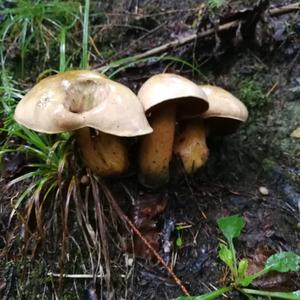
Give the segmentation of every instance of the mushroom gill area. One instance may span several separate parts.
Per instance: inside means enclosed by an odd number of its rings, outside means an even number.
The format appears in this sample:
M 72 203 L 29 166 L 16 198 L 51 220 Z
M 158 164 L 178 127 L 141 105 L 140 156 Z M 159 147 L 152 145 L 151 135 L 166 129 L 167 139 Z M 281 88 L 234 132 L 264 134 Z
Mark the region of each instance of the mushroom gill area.
M 110 91 L 109 87 L 106 83 L 102 83 L 96 82 L 92 80 L 85 80 L 83 81 L 78 81 L 69 85 L 66 89 L 66 95 L 64 105 L 67 110 L 74 113 L 82 113 L 91 110 L 96 107 L 102 104 L 105 99 L 109 96 L 109 91 Z

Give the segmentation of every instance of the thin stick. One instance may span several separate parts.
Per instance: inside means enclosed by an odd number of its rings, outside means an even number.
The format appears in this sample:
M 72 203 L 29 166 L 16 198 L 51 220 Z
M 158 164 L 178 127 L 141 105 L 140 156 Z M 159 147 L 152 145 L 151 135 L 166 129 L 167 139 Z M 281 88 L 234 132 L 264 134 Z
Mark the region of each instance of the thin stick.
M 277 8 L 274 8 L 270 10 L 271 17 L 272 16 L 283 14 L 286 14 L 300 9 L 300 2 L 292 4 L 291 4 Z
M 131 57 L 132 61 L 137 60 L 147 57 L 159 54 L 173 48 L 181 46 L 193 41 L 198 38 L 202 38 L 211 35 L 215 33 L 215 28 L 213 28 L 203 31 L 197 34 L 197 33 L 192 34 L 185 37 L 180 37 L 176 40 L 169 42 L 157 47 L 151 49 L 145 52 L 135 55 Z M 270 9 L 270 15 L 275 16 L 289 13 L 295 11 L 300 10 L 300 2 L 284 6 L 278 8 Z M 218 27 L 217 32 L 221 32 L 233 28 L 238 27 L 239 23 L 243 21 L 238 19 L 221 25 Z M 98 68 L 99 71 L 104 70 L 108 67 L 104 66 L 105 67 Z
M 97 278 L 102 278 L 105 276 L 103 275 L 84 274 L 62 274 L 49 272 L 47 275 L 49 277 L 55 277 L 60 278 L 62 276 L 64 278 L 81 279 L 92 279 L 96 277 Z
M 139 59 L 154 55 L 165 51 L 171 48 L 173 48 L 184 45 L 190 42 L 191 42 L 197 38 L 200 38 L 208 36 L 214 33 L 216 29 L 212 28 L 205 31 L 201 32 L 197 34 L 195 33 L 181 38 L 180 36 L 178 39 L 155 48 L 149 50 L 143 53 L 135 55 L 134 57 L 135 59 Z M 236 20 L 219 26 L 218 31 L 222 31 L 227 30 L 231 28 L 237 27 L 240 21 L 241 20 Z
M 123 219 L 129 226 L 132 230 L 143 242 L 157 259 L 166 269 L 171 276 L 179 287 L 180 287 L 185 296 L 190 296 L 189 292 L 187 290 L 180 280 L 172 270 L 165 262 L 160 255 L 152 246 L 148 241 L 149 240 L 145 239 L 141 233 L 126 215 L 125 215 L 120 207 L 115 200 L 108 188 L 102 183 L 101 183 L 103 191 L 110 200 L 113 207 L 121 219 Z
M 268 92 L 267 91 L 266 97 L 269 97 L 272 92 L 276 89 L 279 83 L 277 80 L 275 83 Z

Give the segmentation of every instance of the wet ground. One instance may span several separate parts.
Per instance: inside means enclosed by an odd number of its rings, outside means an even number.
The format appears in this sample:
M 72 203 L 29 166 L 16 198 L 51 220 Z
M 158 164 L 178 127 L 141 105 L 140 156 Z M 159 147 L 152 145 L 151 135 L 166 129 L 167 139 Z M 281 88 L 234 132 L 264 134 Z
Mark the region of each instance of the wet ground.
M 132 200 L 124 190 L 124 185 L 132 197 L 141 201 L 149 197 L 166 203 L 166 209 L 154 218 L 160 232 L 159 245 L 163 244 L 163 228 L 174 223 L 182 223 L 186 229 L 179 230 L 173 229 L 169 238 L 171 253 L 166 253 L 159 247 L 162 257 L 171 264 L 174 271 L 191 294 L 198 295 L 222 286 L 229 279 L 227 270 L 217 256 L 218 243 L 222 237 L 216 226 L 217 219 L 225 215 L 240 214 L 246 222 L 245 228 L 235 244 L 239 258 L 246 257 L 252 260 L 260 256 L 267 256 L 278 251 L 294 251 L 300 254 L 300 139 L 294 131 L 300 127 L 300 34 L 297 28 L 299 20 L 296 14 L 289 17 L 283 16 L 275 20 L 288 25 L 282 35 L 282 41 L 274 41 L 273 49 L 267 49 L 248 41 L 234 47 L 230 36 L 224 36 L 220 48 L 216 48 L 216 40 L 212 39 L 204 45 L 206 52 L 201 52 L 204 47 L 197 42 L 172 51 L 172 55 L 178 55 L 190 61 L 193 56 L 205 78 L 194 74 L 180 64 L 169 65 L 163 61 L 141 64 L 118 75 L 118 80 L 128 84 L 135 90 L 149 75 L 164 70 L 185 75 L 200 83 L 209 81 L 225 88 L 238 96 L 248 107 L 250 115 L 248 122 L 235 134 L 226 137 L 208 136 L 210 157 L 205 167 L 192 177 L 173 175 L 170 184 L 155 192 L 146 190 L 138 184 L 134 174 L 117 182 L 106 183 L 115 198 L 127 214 L 132 214 Z M 112 224 L 113 229 L 108 226 L 108 240 L 110 256 L 111 288 L 103 281 L 97 281 L 95 285 L 91 279 L 65 279 L 64 299 L 162 299 L 169 299 L 182 295 L 182 291 L 155 259 L 145 259 L 125 254 L 124 240 L 129 239 L 130 235 L 118 221 Z M 48 271 L 59 272 L 58 253 L 61 246 L 57 228 L 49 230 L 48 239 L 34 261 L 29 254 L 23 257 L 20 250 L 23 236 L 17 221 L 11 224 L 8 232 L 9 203 L 16 190 L 5 191 L 5 184 L 9 179 L 1 178 L 0 192 L 5 196 L 1 199 L 0 244 L 2 262 L 0 292 L 3 299 L 9 299 L 14 295 L 15 299 L 28 299 L 32 298 L 51 299 L 58 291 L 58 280 L 46 276 Z M 158 26 L 156 34 L 150 34 L 143 46 L 145 50 L 160 44 L 165 38 L 187 33 L 196 15 L 186 8 L 195 7 L 191 0 L 190 6 L 163 2 L 159 11 L 156 1 L 141 1 L 139 10 L 148 3 L 145 9 L 161 14 L 170 9 L 185 11 L 177 21 L 170 17 L 165 26 L 161 19 L 134 20 L 134 25 L 153 30 Z M 71 203 L 70 216 L 70 253 L 65 262 L 65 273 L 81 274 L 91 272 L 92 267 L 76 218 L 76 208 Z M 288 274 L 287 276 L 271 277 L 256 283 L 258 287 L 267 289 L 292 290 L 300 289 L 300 274 Z M 141 37 L 141 42 L 145 41 L 137 28 L 125 30 L 130 41 L 135 34 Z M 134 47 L 126 50 L 125 45 L 117 54 L 143 50 L 137 42 Z M 174 162 L 172 174 L 178 174 L 178 165 Z M 242 299 L 242 295 L 231 295 L 229 299 Z M 176 246 L 176 239 L 181 236 L 182 246 Z M 128 1 L 130 11 L 136 1 Z M 92 291 L 96 291 L 100 297 L 94 297 Z M 217 55 L 207 55 L 215 50 Z M 107 213 L 109 208 L 103 207 Z

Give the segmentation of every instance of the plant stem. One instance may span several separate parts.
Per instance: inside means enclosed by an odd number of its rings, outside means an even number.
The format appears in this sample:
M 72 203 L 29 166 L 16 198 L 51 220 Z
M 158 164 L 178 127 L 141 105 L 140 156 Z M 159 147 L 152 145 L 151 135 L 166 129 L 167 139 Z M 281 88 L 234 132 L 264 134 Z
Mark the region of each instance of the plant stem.
M 256 273 L 249 275 L 251 277 L 252 281 L 259 277 L 260 277 L 266 274 L 270 271 L 267 267 L 266 269 L 264 269 Z
M 300 291 L 294 292 L 277 292 L 263 291 L 252 289 L 246 289 L 244 288 L 239 290 L 242 292 L 248 294 L 263 296 L 281 299 L 298 300 L 300 299 Z
M 64 28 L 63 27 L 60 33 L 60 63 L 59 68 L 60 72 L 64 72 L 66 68 L 66 57 L 65 53 L 66 35 L 66 29 Z
M 233 278 L 235 282 L 238 280 L 238 269 L 237 262 L 236 253 L 233 243 L 232 239 L 230 240 L 228 240 L 230 249 L 232 253 L 233 259 Z
M 232 287 L 224 287 L 222 288 L 221 288 L 211 292 L 204 295 L 200 296 L 199 295 L 199 300 L 210 300 L 222 295 L 232 290 Z M 198 299 L 198 297 L 195 297 L 196 300 Z M 194 297 L 190 298 L 193 299 L 193 298 Z

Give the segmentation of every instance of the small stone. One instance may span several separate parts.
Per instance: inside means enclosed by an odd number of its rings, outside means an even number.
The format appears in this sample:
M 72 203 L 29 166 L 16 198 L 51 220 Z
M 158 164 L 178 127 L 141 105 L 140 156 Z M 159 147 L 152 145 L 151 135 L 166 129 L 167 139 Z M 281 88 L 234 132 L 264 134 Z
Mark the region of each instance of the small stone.
M 81 184 L 86 185 L 88 185 L 90 181 L 88 176 L 87 175 L 83 175 L 80 180 Z
M 265 196 L 269 195 L 269 191 L 266 187 L 262 186 L 258 188 L 260 189 L 259 190 L 260 194 L 264 195 Z
M 132 267 L 134 262 L 134 259 L 127 254 L 125 254 L 125 263 L 127 267 Z

